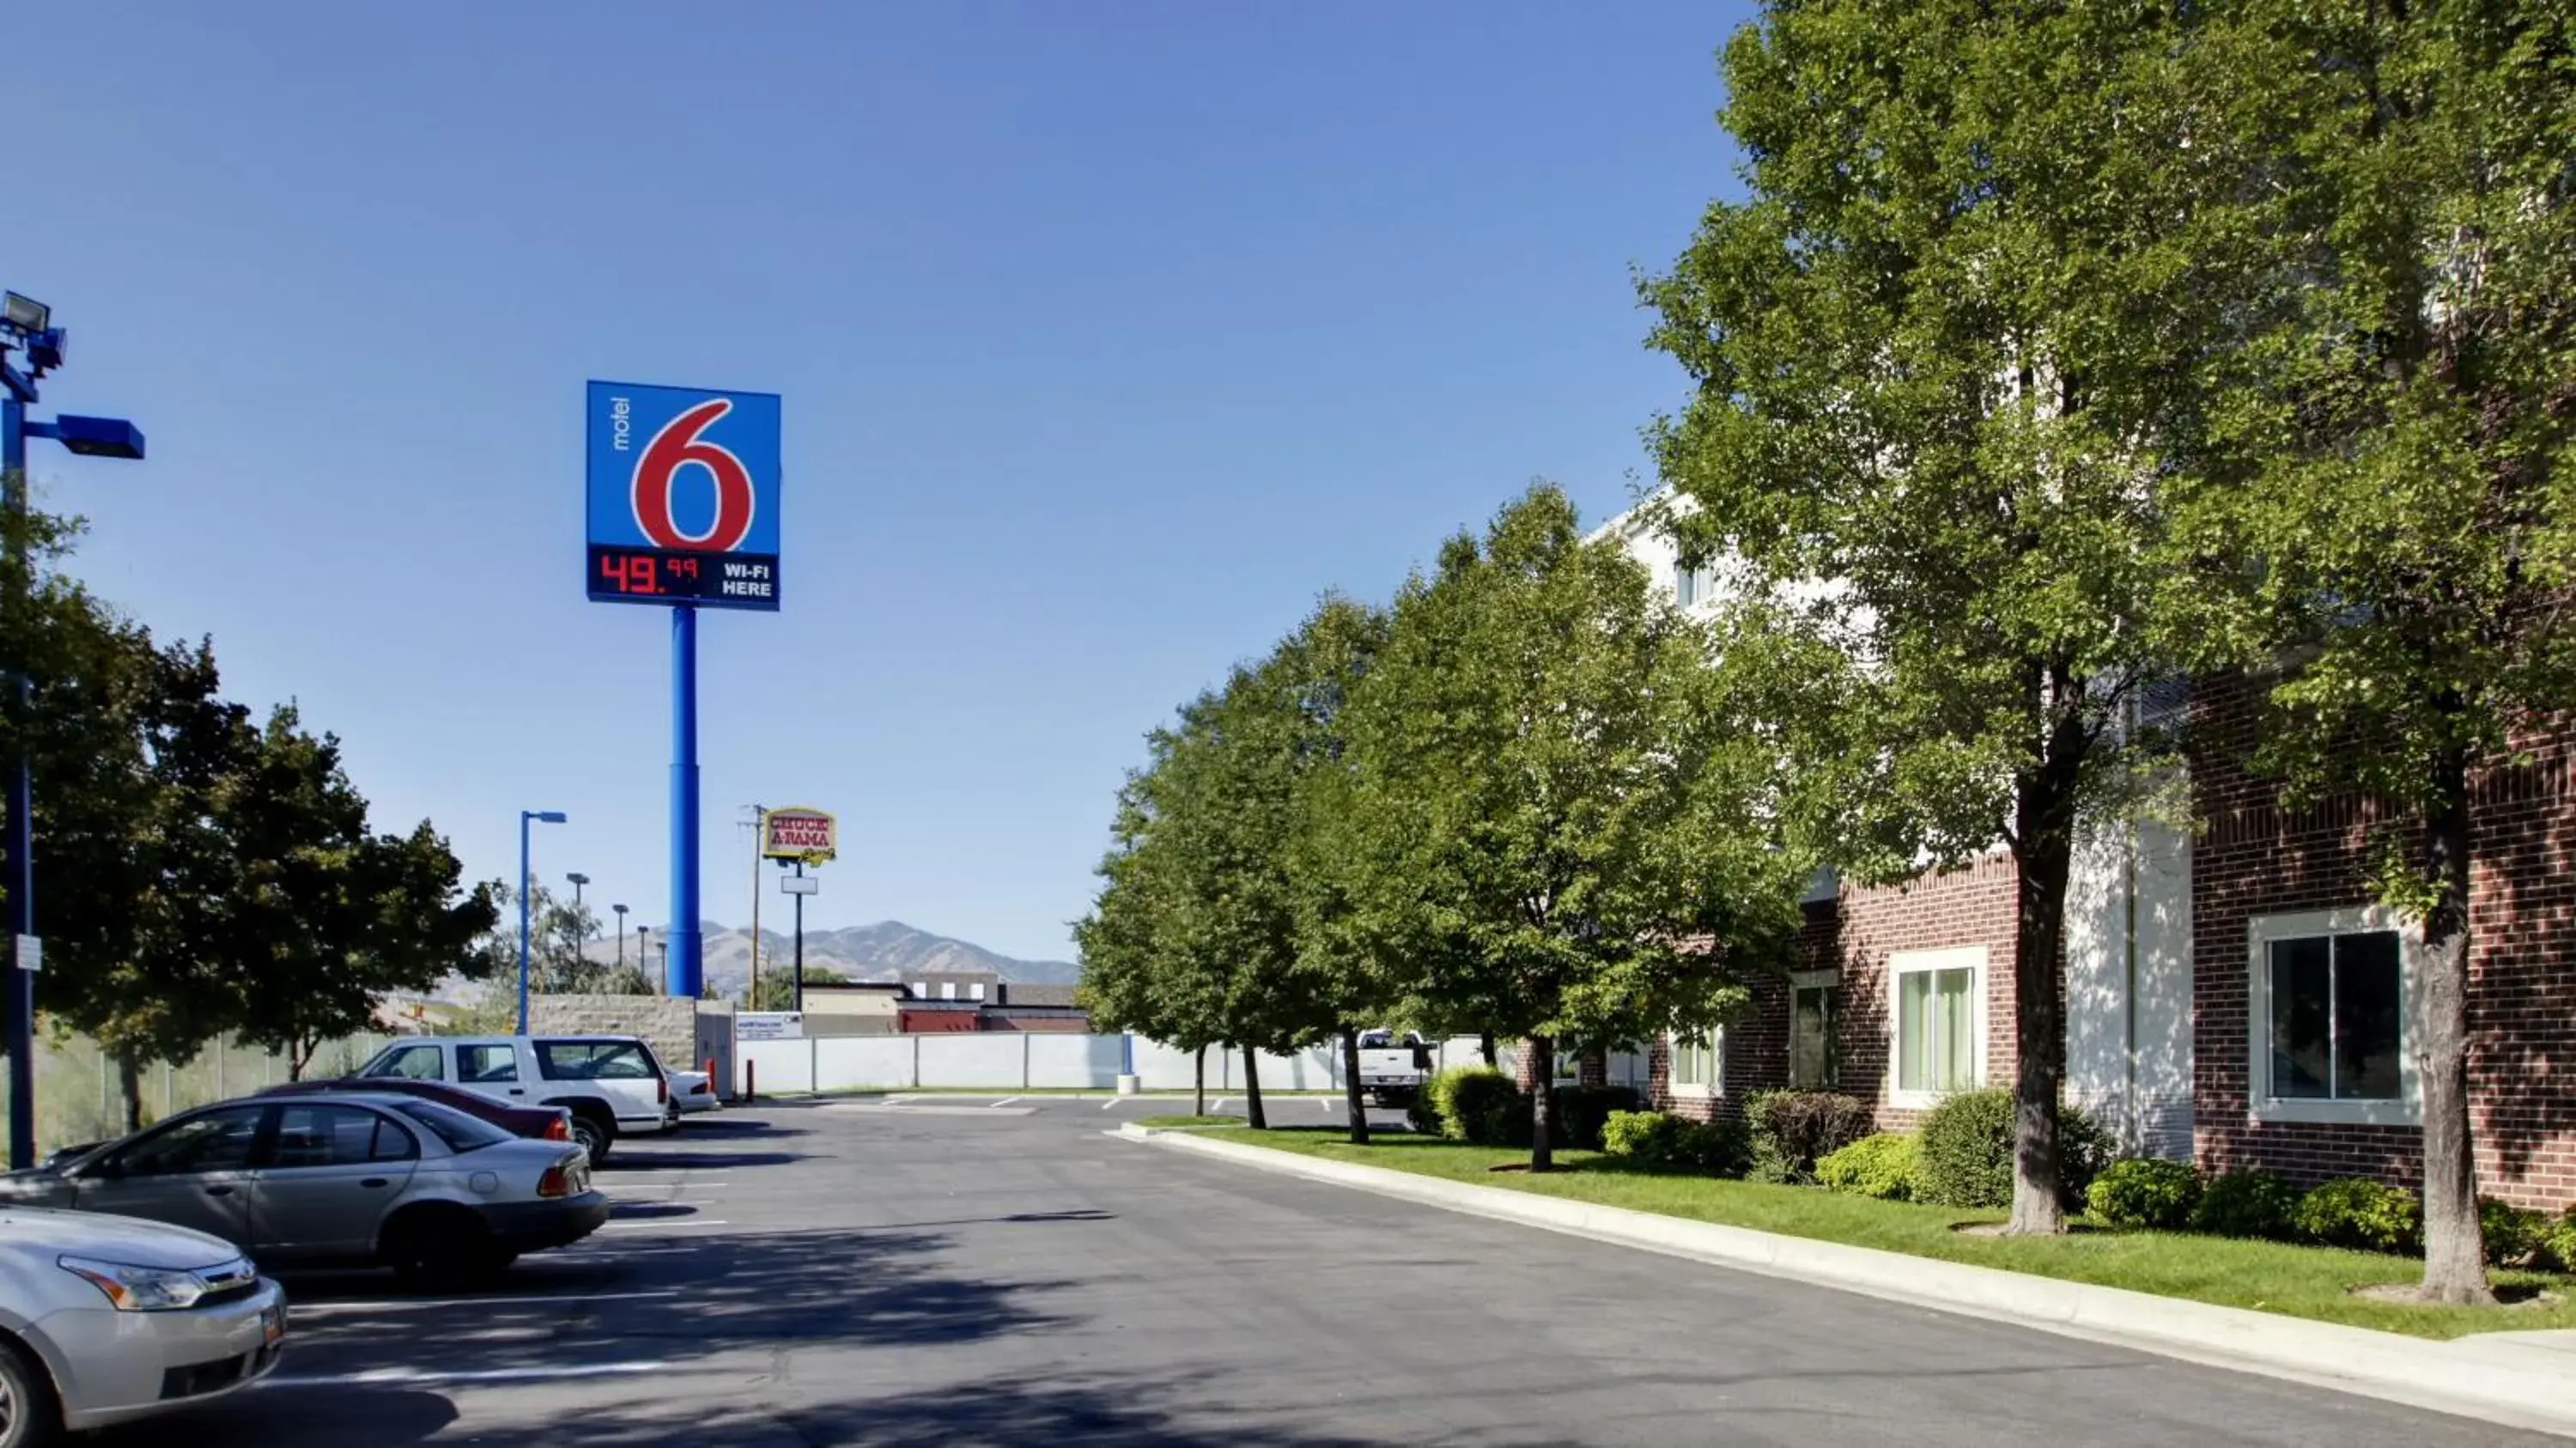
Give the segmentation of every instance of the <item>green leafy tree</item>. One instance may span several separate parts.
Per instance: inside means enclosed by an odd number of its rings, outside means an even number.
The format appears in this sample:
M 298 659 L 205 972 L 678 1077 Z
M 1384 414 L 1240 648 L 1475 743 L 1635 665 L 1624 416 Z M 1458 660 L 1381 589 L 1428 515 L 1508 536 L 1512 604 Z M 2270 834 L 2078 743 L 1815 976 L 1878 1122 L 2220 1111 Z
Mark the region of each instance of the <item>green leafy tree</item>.
M 2378 801 L 2386 826 L 2376 840 L 2378 898 L 2421 923 L 2418 1023 L 2406 1040 L 2420 1067 L 2424 1145 L 2425 1296 L 2443 1302 L 2488 1302 L 2467 1101 L 2470 884 L 2482 841 L 2469 813 L 2473 771 L 2501 760 L 2576 699 L 2576 646 L 2567 603 L 2576 586 L 2576 63 L 2576 31 L 2563 4 L 2350 4 L 2263 9 L 2306 56 L 2293 68 L 2299 122 L 2272 173 L 2298 207 L 2297 254 L 2278 274 L 2284 305 L 2262 316 L 2219 417 L 2209 465 L 2195 471 L 2185 541 L 2207 587 L 2205 663 L 2244 666 L 2270 682 L 2257 763 L 2283 777 L 2294 803 L 2355 789 Z
M 2011 1231 L 2062 1231 L 2055 1123 L 2064 1074 L 2064 903 L 2079 821 L 2134 804 L 2149 765 L 2122 724 L 2136 693 L 2189 652 L 2176 624 L 2164 480 L 2201 446 L 2212 385 L 2278 271 L 2279 191 L 2260 183 L 2278 137 L 2271 75 L 2296 70 L 2297 54 L 2260 28 L 2223 22 L 2229 7 L 2012 5 L 1961 0 L 1822 0 L 1772 5 L 1726 47 L 1726 126 L 1744 147 L 1747 199 L 1714 203 L 1673 271 L 1642 286 L 1660 321 L 1651 338 L 1696 380 L 1695 396 L 1653 435 L 1686 551 L 1740 563 L 1746 597 L 1851 661 L 1850 692 L 1819 691 L 1801 708 L 1791 679 L 1784 741 L 1834 740 L 1840 864 L 1879 881 L 2005 848 L 2019 867 L 2015 933 L 2016 1180 Z
M 1103 882 L 1091 912 L 1072 926 L 1081 967 L 1076 996 L 1098 1030 L 1130 1032 L 1194 1053 L 1198 1064 L 1196 1114 L 1206 1114 L 1205 1061 L 1207 1049 L 1224 1041 L 1225 963 L 1203 952 L 1190 929 L 1188 898 L 1180 891 L 1173 859 L 1178 847 L 1162 833 L 1157 771 L 1178 743 L 1167 730 L 1149 738 L 1150 764 L 1130 775 L 1120 793 L 1113 825 L 1113 845 L 1097 870 Z
M 1560 1042 L 1583 1045 L 1710 1028 L 1744 1000 L 1743 975 L 1782 964 L 1800 923 L 1797 895 L 1813 864 L 1788 845 L 1769 800 L 1769 748 L 1716 705 L 1706 634 L 1652 591 L 1642 570 L 1614 541 L 1584 541 L 1565 496 L 1543 485 L 1500 513 L 1481 540 L 1462 534 L 1442 549 L 1437 573 L 1411 579 L 1395 600 L 1388 640 L 1359 684 L 1347 716 L 1354 780 L 1346 806 L 1361 925 L 1395 948 L 1427 940 L 1437 948 L 1402 959 L 1416 1000 L 1468 1000 L 1493 1028 L 1526 1037 L 1538 1061 L 1553 1061 Z M 1543 1070 L 1534 1104 L 1533 1170 L 1551 1166 L 1552 1092 Z
M 461 887 L 462 864 L 427 821 L 407 834 L 372 834 L 367 828 L 367 804 L 342 770 L 337 739 L 305 733 L 292 707 L 273 712 L 249 765 L 227 786 L 217 814 L 236 852 L 223 919 L 231 957 L 247 966 L 239 981 L 243 1037 L 285 1055 L 291 1075 L 299 1076 L 323 1041 L 367 1028 L 382 997 L 396 991 L 426 992 L 451 974 L 489 971 L 492 962 L 475 945 L 497 922 L 497 884 Z
M 748 1008 L 758 1011 L 790 1011 L 795 1009 L 796 975 L 791 964 L 763 974 L 759 983 L 758 1000 Z M 807 986 L 847 984 L 850 978 L 830 968 L 809 964 L 802 973 Z

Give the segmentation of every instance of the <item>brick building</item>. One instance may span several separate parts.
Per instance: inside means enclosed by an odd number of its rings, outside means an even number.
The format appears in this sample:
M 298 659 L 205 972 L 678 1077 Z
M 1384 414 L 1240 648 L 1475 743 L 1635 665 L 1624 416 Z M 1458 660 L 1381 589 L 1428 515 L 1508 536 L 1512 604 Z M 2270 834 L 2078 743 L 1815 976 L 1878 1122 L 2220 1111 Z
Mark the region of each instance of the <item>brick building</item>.
M 2420 1107 L 2409 1025 L 2421 931 L 2372 903 L 2366 873 L 2372 807 L 2352 797 L 2293 814 L 2245 765 L 2262 685 L 2236 677 L 2153 690 L 2133 725 L 2188 721 L 2189 832 L 2147 818 L 2090 828 L 2081 842 L 2069 890 L 2066 956 L 2068 1094 L 2137 1152 L 2194 1160 L 2211 1169 L 2259 1165 L 2303 1182 L 2359 1174 L 2412 1184 L 2420 1175 Z M 1882 1127 L 1904 1130 L 1947 1091 L 2014 1080 L 2014 866 L 2002 853 L 1883 888 L 1824 878 L 1810 894 L 1797 970 L 1759 984 L 1746 1015 L 1715 1040 L 1654 1042 L 1650 1077 L 1658 1102 L 1692 1115 L 1733 1113 L 1749 1090 L 1825 1085 L 1874 1101 Z M 2526 763 L 2497 763 L 2472 778 L 2471 1126 L 2482 1193 L 2555 1211 L 2576 1203 L 2576 730 L 2526 740 Z M 1708 607 L 1717 589 L 1708 570 L 1681 571 L 1668 545 L 1632 514 L 1606 526 L 1685 607 Z

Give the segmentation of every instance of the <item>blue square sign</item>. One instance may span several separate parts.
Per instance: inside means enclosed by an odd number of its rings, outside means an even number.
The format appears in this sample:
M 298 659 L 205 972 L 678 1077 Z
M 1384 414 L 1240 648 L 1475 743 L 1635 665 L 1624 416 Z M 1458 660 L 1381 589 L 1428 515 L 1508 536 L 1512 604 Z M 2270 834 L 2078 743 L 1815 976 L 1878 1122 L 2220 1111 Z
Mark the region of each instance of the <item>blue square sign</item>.
M 591 601 L 695 605 L 775 611 L 780 603 L 781 402 L 778 395 L 591 381 L 586 398 L 587 473 L 586 590 Z

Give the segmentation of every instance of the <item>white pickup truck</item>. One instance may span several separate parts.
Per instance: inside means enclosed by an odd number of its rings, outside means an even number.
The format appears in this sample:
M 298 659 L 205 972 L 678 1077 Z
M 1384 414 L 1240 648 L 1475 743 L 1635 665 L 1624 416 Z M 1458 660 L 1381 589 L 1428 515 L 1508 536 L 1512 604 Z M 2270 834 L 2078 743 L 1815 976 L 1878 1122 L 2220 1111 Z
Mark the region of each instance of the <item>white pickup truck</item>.
M 1431 1072 L 1433 1046 L 1416 1033 L 1406 1033 L 1400 1038 L 1390 1029 L 1372 1029 L 1359 1034 L 1359 1079 L 1365 1104 L 1395 1108 L 1408 1105 L 1423 1087 Z
M 630 1133 L 656 1133 L 670 1129 L 678 1117 L 667 1073 L 646 1043 L 632 1036 L 520 1036 L 516 1037 L 429 1037 L 391 1044 L 354 1073 L 359 1077 L 399 1077 L 444 1082 L 507 1104 L 564 1106 L 571 1114 L 571 1131 L 596 1164 L 605 1161 L 618 1137 Z

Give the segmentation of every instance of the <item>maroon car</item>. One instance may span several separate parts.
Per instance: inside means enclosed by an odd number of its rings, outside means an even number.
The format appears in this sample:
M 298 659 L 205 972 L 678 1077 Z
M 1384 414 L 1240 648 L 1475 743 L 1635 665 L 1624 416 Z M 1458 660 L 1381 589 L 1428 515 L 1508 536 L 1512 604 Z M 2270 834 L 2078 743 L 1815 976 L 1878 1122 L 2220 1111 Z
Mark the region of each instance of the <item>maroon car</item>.
M 521 1138 L 555 1141 L 572 1141 L 570 1111 L 560 1106 L 510 1105 L 442 1083 L 398 1077 L 312 1079 L 270 1087 L 256 1094 L 267 1095 L 357 1091 L 380 1094 L 403 1094 L 434 1101 L 490 1123 Z

